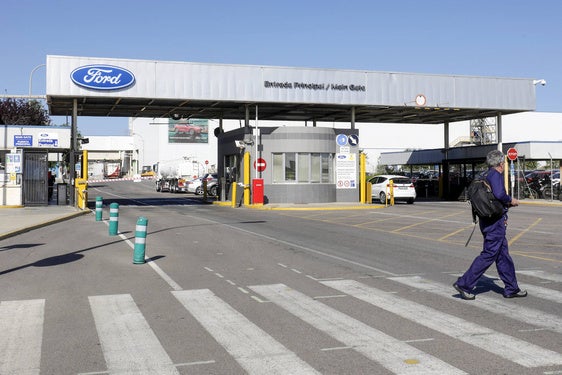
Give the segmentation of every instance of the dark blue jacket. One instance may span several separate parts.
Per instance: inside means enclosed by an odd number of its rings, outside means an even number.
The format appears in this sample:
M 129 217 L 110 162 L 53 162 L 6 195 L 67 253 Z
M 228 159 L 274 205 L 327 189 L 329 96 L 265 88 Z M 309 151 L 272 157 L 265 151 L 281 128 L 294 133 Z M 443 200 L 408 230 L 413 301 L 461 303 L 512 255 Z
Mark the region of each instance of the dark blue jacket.
M 511 202 L 512 198 L 507 193 L 505 189 L 504 180 L 503 175 L 498 172 L 495 168 L 490 168 L 486 177 L 486 179 L 490 186 L 495 197 L 507 208 Z

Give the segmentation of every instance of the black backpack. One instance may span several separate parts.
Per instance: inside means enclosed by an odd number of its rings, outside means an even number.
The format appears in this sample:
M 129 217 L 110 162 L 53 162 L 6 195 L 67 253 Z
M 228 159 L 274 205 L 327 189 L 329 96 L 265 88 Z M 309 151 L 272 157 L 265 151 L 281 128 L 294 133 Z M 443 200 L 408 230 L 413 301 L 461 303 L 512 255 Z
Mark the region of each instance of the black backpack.
M 486 180 L 487 172 L 480 177 L 472 181 L 467 190 L 467 196 L 472 208 L 473 220 L 476 224 L 476 218 L 493 219 L 500 217 L 504 211 L 504 205 L 498 200 L 497 200 L 493 194 L 490 186 Z

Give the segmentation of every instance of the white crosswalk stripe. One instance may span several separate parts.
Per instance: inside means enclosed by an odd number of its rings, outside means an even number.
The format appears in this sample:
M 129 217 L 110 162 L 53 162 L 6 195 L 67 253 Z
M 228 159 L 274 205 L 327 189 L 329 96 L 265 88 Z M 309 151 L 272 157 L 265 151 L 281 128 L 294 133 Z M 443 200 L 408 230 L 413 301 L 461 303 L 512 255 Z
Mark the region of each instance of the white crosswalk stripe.
M 318 330 L 341 342 L 342 346 L 358 352 L 396 374 L 466 374 L 463 370 L 455 367 L 441 359 L 420 350 L 408 343 L 397 339 L 323 303 L 283 284 L 248 286 L 248 288 Z M 562 354 L 508 335 L 399 296 L 353 280 L 319 280 L 319 283 L 420 325 L 524 367 L 530 368 L 562 365 Z M 174 296 L 215 340 L 250 374 L 320 374 L 317 370 L 208 289 L 171 291 Z M 130 294 L 88 297 L 106 366 L 93 374 L 118 374 L 126 375 L 149 374 L 179 374 L 178 368 L 192 363 L 174 364 L 137 306 Z M 40 371 L 45 309 L 45 299 L 0 302 L 0 374 L 39 375 Z M 514 303 L 497 296 L 478 295 L 472 306 L 540 328 L 562 333 L 562 317 Z M 468 303 L 452 296 L 456 293 L 452 287 L 416 276 L 388 277 L 388 279 L 450 299 L 454 303 Z M 549 293 L 557 297 L 551 300 L 560 304 L 559 294 L 547 288 L 526 285 L 535 298 L 543 298 Z M 214 361 L 192 362 L 211 365 Z
M 397 374 L 464 374 L 466 373 L 438 359 L 390 336 L 328 306 L 282 284 L 251 286 L 251 289 L 321 331 L 359 352 L 393 372 Z
M 320 374 L 310 366 L 230 306 L 207 289 L 197 290 L 175 291 L 171 292 L 184 306 L 233 357 L 249 374 Z
M 521 288 L 526 289 L 531 296 L 551 301 L 557 303 L 562 303 L 562 292 L 548 288 L 543 287 L 525 283 Z M 503 283 L 497 281 L 495 277 L 491 277 L 485 274 L 483 275 L 489 278 L 494 279 L 494 284 L 503 286 Z
M 145 374 L 180 375 L 166 352 L 129 294 L 117 295 L 90 296 L 89 300 L 109 374 L 130 375 Z
M 409 301 L 397 296 L 352 280 L 340 280 L 336 281 L 325 281 L 320 283 L 330 287 L 400 316 L 459 340 L 495 354 L 501 357 L 526 367 L 536 367 L 562 364 L 562 355 L 557 353 L 493 330 L 414 302 Z
M 562 282 L 562 274 L 556 274 L 550 273 L 540 270 L 519 270 L 518 269 L 517 274 L 521 274 L 531 276 L 542 279 L 555 282 Z
M 473 304 L 474 307 L 479 308 L 519 321 L 542 328 L 548 329 L 558 333 L 562 333 L 562 318 L 558 315 L 554 315 L 513 303 L 497 296 L 491 297 L 481 294 L 476 297 L 478 302 Z M 467 303 L 463 300 L 451 296 L 458 293 L 452 288 L 454 287 L 424 279 L 418 276 L 412 277 L 389 277 L 389 279 L 414 288 L 420 289 L 448 298 L 453 302 Z
M 34 300 L 8 301 L 0 301 L 0 374 L 36 375 L 40 373 L 40 363 L 44 315 L 45 300 L 41 299 Z

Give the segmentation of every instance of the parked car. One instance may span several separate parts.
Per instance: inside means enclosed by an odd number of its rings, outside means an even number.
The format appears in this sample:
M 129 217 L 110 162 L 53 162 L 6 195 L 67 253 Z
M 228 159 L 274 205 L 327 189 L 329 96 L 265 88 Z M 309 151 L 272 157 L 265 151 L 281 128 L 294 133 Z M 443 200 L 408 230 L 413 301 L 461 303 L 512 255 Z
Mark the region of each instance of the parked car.
M 201 195 L 203 194 L 202 187 L 202 179 L 203 178 L 199 177 L 192 180 L 188 181 L 187 186 L 187 191 L 193 193 L 197 195 Z
M 208 173 L 202 177 L 202 181 L 205 180 L 207 181 L 207 193 L 212 196 L 216 196 L 218 192 L 218 174 L 214 173 Z
M 377 175 L 368 180 L 372 185 L 372 191 L 371 193 L 372 199 L 378 199 L 383 205 L 386 201 L 388 193 L 389 195 L 390 180 L 393 180 L 394 192 L 394 201 L 405 201 L 409 204 L 413 204 L 416 198 L 416 192 L 415 187 L 411 179 L 405 176 L 389 175 Z

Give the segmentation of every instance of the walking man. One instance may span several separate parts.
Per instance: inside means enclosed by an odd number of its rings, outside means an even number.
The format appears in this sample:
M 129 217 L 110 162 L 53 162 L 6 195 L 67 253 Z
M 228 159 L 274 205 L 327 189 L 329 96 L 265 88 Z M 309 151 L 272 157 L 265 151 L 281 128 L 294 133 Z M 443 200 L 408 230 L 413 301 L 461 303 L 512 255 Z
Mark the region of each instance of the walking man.
M 486 179 L 492 190 L 493 194 L 504 206 L 504 213 L 498 218 L 487 219 L 479 218 L 480 229 L 484 238 L 483 249 L 480 255 L 476 257 L 469 269 L 452 285 L 460 294 L 461 298 L 467 300 L 475 300 L 475 295 L 471 293 L 477 282 L 487 269 L 495 262 L 499 276 L 504 284 L 504 298 L 527 297 L 527 292 L 519 288 L 516 277 L 514 263 L 508 252 L 508 242 L 506 237 L 507 219 L 508 208 L 519 205 L 518 200 L 508 195 L 505 189 L 503 177 L 505 158 L 502 152 L 498 150 L 493 150 L 487 154 L 487 163 L 489 168 Z

